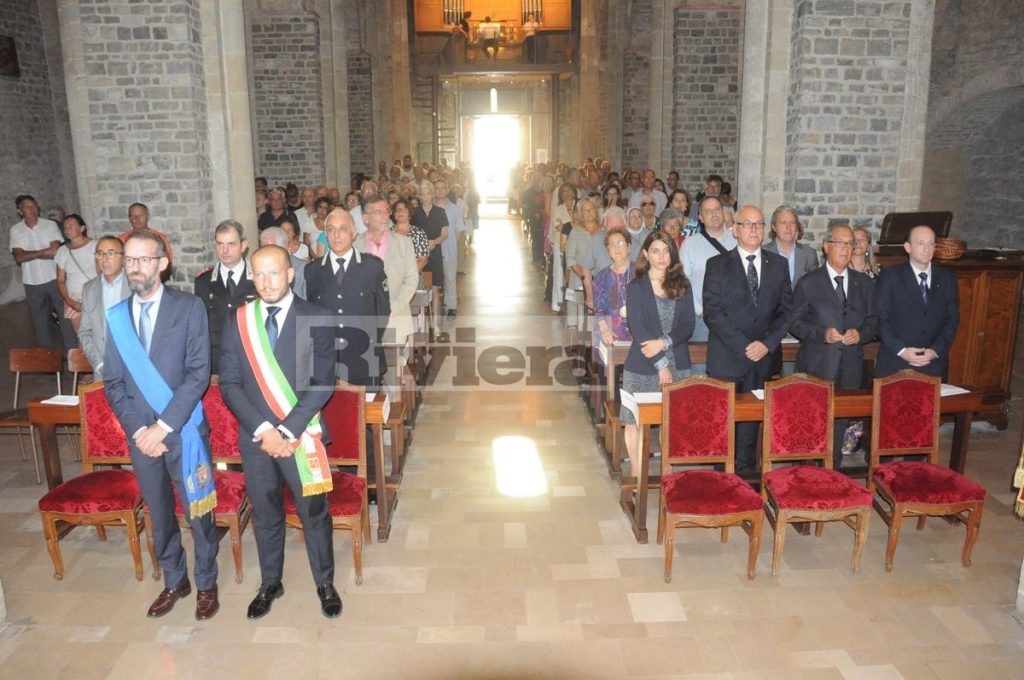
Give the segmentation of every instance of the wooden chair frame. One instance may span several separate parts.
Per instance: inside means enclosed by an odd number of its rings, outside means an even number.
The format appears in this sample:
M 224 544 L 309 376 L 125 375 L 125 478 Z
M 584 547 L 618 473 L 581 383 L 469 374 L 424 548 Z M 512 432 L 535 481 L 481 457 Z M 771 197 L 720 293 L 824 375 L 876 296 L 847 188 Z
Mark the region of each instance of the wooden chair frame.
M 905 369 L 897 373 L 874 380 L 871 437 L 871 449 L 869 455 L 868 488 L 875 492 L 874 507 L 888 527 L 888 536 L 885 560 L 885 571 L 891 572 L 904 518 L 917 518 L 917 531 L 923 531 L 927 517 L 953 516 L 966 526 L 966 535 L 961 554 L 961 562 L 964 567 L 971 566 L 971 553 L 979 535 L 985 500 L 956 503 L 933 504 L 921 503 L 898 503 L 876 484 L 875 475 L 881 456 L 902 456 L 926 453 L 929 463 L 939 465 L 940 381 L 939 377 L 925 375 L 911 369 Z M 935 394 L 933 411 L 931 415 L 932 445 L 928 448 L 882 449 L 879 444 L 882 403 L 882 393 L 887 385 L 904 380 L 911 380 L 930 384 Z
M 0 433 L 17 435 L 23 462 L 28 459 L 24 445 L 24 436 L 28 436 L 32 452 L 37 485 L 42 483 L 39 455 L 35 442 L 34 428 L 29 419 L 27 408 L 19 407 L 22 373 L 52 373 L 56 375 L 57 393 L 62 393 L 61 369 L 62 365 L 62 357 L 59 350 L 40 348 L 11 348 L 9 352 L 9 371 L 15 374 L 15 384 L 11 410 L 0 415 L 0 430 L 14 430 Z
M 834 426 L 834 387 L 832 382 L 801 373 L 796 373 L 779 380 L 769 382 L 765 384 L 764 429 L 762 445 L 761 495 L 765 502 L 766 514 L 774 532 L 772 567 L 772 576 L 778 576 L 785 539 L 787 525 L 793 523 L 815 522 L 815 536 L 821 537 L 825 522 L 840 521 L 852 529 L 855 535 L 851 570 L 857 574 L 867 537 L 871 508 L 870 504 L 830 510 L 819 510 L 808 508 L 782 508 L 767 486 L 766 477 L 771 471 L 773 461 L 820 461 L 825 469 L 833 470 Z M 813 384 L 828 390 L 826 451 L 798 453 L 787 452 L 781 455 L 771 449 L 771 430 L 773 411 L 773 393 L 796 384 Z
M 94 526 L 100 542 L 106 540 L 106 527 L 123 526 L 127 529 L 129 546 L 134 564 L 136 580 L 143 580 L 143 567 L 139 537 L 144 531 L 144 523 L 141 494 L 131 509 L 124 511 L 82 514 L 50 511 L 40 511 L 47 548 L 54 566 L 54 579 L 63 580 L 64 565 L 58 541 L 76 526 Z M 90 455 L 88 445 L 88 425 L 85 415 L 84 402 L 86 393 L 103 388 L 103 382 L 95 382 L 78 389 L 81 407 L 81 445 L 83 472 L 88 475 L 97 466 L 118 466 L 131 464 L 130 456 L 116 457 L 94 457 Z M 149 553 L 154 570 L 159 570 L 152 540 L 147 540 Z
M 729 526 L 740 526 L 749 537 L 747 572 L 748 580 L 756 577 L 756 563 L 759 550 L 765 513 L 763 506 L 756 510 L 719 515 L 677 514 L 668 513 L 664 485 L 674 465 L 696 464 L 701 465 L 724 464 L 726 474 L 735 474 L 735 384 L 718 380 L 702 375 L 697 375 L 669 385 L 662 385 L 662 418 L 660 438 L 661 446 L 661 473 L 662 487 L 659 495 L 658 530 L 658 542 L 664 544 L 664 582 L 671 582 L 674 551 L 674 532 L 676 528 L 721 528 L 721 543 L 727 542 Z M 720 456 L 681 457 L 671 456 L 669 444 L 670 416 L 670 395 L 678 390 L 698 385 L 706 385 L 727 391 L 728 399 L 727 453 Z

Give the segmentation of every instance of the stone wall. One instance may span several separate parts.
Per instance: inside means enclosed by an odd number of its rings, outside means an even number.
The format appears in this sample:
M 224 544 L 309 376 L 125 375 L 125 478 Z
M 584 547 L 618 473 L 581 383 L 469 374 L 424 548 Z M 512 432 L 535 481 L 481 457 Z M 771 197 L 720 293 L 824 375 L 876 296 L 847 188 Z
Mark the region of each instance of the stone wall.
M 59 205 L 78 211 L 72 173 L 67 185 L 61 169 L 61 148 L 70 156 L 70 146 L 67 139 L 67 108 L 63 93 L 63 83 L 58 36 L 45 30 L 36 0 L 20 3 L 0 3 L 0 35 L 14 37 L 21 77 L 0 76 L 0 217 L 0 304 L 23 297 L 19 269 L 14 263 L 9 247 L 9 226 L 19 221 L 13 198 L 20 194 L 29 193 L 37 197 L 44 215 L 50 206 Z
M 377 163 L 374 157 L 374 127 L 371 59 L 367 53 L 349 50 L 348 55 L 348 96 L 350 135 L 351 170 L 353 174 L 361 172 L 375 176 Z
M 285 16 L 270 14 L 254 14 L 251 29 L 251 43 L 256 174 L 267 177 L 271 186 L 292 181 L 301 186 L 321 184 L 325 181 L 323 90 L 320 66 L 319 19 L 312 15 Z
M 637 0 L 631 4 L 627 23 L 628 37 L 622 57 L 622 128 L 621 161 L 621 170 L 645 168 L 648 164 L 649 148 L 650 96 L 651 91 L 650 72 L 650 36 L 652 29 L 652 0 Z
M 830 222 L 839 221 L 857 226 L 879 226 L 884 215 L 895 208 L 900 130 L 905 98 L 911 2 L 884 0 L 796 0 L 791 38 L 790 81 L 788 100 L 786 169 L 784 187 L 785 200 L 802 214 L 809 233 L 804 239 L 817 242 Z
M 699 186 L 707 173 L 716 173 L 731 181 L 735 181 L 739 146 L 739 105 L 742 55 L 743 17 L 739 7 L 706 9 L 679 7 L 674 14 L 674 42 L 672 147 L 671 166 L 680 172 L 680 186 Z

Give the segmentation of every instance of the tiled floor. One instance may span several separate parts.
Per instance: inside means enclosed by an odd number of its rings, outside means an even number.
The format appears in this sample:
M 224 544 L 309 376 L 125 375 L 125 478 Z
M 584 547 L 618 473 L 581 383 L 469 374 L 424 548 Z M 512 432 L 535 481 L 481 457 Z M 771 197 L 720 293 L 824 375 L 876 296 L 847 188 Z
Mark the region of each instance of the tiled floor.
M 673 583 L 663 583 L 661 546 L 634 543 L 580 401 L 572 390 L 507 387 L 445 388 L 461 370 L 450 358 L 427 396 L 416 427 L 391 541 L 365 547 L 364 583 L 354 586 L 347 537 L 337 539 L 338 581 L 345 607 L 341 618 L 330 622 L 320 616 L 303 549 L 296 534 L 288 540 L 284 596 L 265 619 L 253 624 L 243 614 L 259 583 L 252 533 L 244 536 L 245 582 L 233 582 L 230 549 L 220 551 L 222 611 L 210 622 L 195 622 L 191 597 L 163 620 L 149 620 L 144 611 L 161 586 L 133 580 L 124 532 L 112 531 L 104 544 L 90 530 L 76 529 L 61 543 L 67 569 L 64 581 L 54 581 L 35 506 L 41 490 L 9 437 L 0 451 L 0 572 L 7 600 L 8 626 L 0 634 L 0 678 L 286 677 L 291 678 L 745 678 L 943 679 L 1024 678 L 1024 628 L 1011 617 L 1024 539 L 1024 525 L 1012 518 L 1009 484 L 1020 438 L 1020 417 L 1015 414 L 1007 432 L 976 428 L 967 472 L 990 490 L 983 529 L 969 570 L 958 563 L 964 530 L 931 520 L 923 532 L 905 531 L 891 575 L 883 572 L 884 524 L 875 516 L 859 575 L 848 571 L 853 536 L 842 526 L 830 525 L 821 539 L 790 534 L 780 577 L 770 576 L 771 532 L 767 527 L 755 581 L 745 579 L 746 543 L 739 531 L 723 546 L 715 532 L 681 531 Z M 484 222 L 467 263 L 458 326 L 478 325 L 478 344 L 537 344 L 534 326 L 551 325 L 519 231 L 497 219 Z M 0 331 L 8 347 L 24 341 L 25 328 L 10 323 Z M 25 313 L 15 306 L 4 310 L 16 321 Z M 76 469 L 65 450 L 65 471 Z M 532 498 L 501 494 L 536 492 Z

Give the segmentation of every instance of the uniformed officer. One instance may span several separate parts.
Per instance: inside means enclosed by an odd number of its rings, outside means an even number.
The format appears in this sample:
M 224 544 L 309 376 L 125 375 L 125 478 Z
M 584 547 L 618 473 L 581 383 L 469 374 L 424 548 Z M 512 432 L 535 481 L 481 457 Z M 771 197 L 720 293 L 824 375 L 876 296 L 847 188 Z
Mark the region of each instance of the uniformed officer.
M 195 280 L 194 291 L 203 301 L 207 309 L 211 339 L 211 373 L 218 373 L 221 345 L 221 338 L 226 319 L 240 306 L 256 298 L 257 294 L 252 279 L 252 270 L 244 258 L 247 247 L 243 226 L 236 221 L 228 219 L 218 224 L 215 230 L 215 249 L 218 263 L 197 276 Z

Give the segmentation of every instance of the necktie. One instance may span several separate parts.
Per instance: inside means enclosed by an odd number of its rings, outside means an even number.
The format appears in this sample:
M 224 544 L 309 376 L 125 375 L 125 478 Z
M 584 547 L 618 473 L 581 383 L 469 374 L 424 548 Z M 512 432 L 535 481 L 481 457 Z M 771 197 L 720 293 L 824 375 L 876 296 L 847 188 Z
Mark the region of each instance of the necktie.
M 847 302 L 847 297 L 845 292 L 843 282 L 844 278 L 842 275 L 838 275 L 834 277 L 834 279 L 837 285 L 836 288 L 836 293 L 841 303 L 843 308 L 845 309 Z
M 274 306 L 267 306 L 267 317 L 265 323 L 269 343 L 272 351 L 275 349 L 279 334 L 278 325 L 276 319 L 276 314 L 280 311 L 280 307 Z
M 149 311 L 154 302 L 140 302 L 141 312 L 139 320 L 139 338 L 147 354 L 149 353 L 152 333 L 152 322 L 149 315 Z
M 337 266 L 337 270 L 335 274 L 336 280 L 340 284 L 344 278 L 345 272 L 345 260 L 341 257 L 337 257 L 336 260 Z
M 920 290 L 923 302 L 927 304 L 928 300 L 927 274 L 924 272 L 919 273 L 920 283 Z
M 747 255 L 746 258 L 748 260 L 747 275 L 748 283 L 754 304 L 757 305 L 758 301 L 758 289 L 759 291 L 757 272 L 754 263 L 756 255 Z
M 227 275 L 226 286 L 229 296 L 233 297 L 236 286 L 233 276 L 233 272 L 228 271 Z

